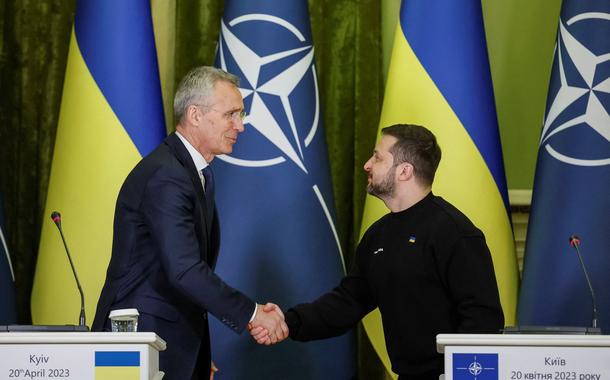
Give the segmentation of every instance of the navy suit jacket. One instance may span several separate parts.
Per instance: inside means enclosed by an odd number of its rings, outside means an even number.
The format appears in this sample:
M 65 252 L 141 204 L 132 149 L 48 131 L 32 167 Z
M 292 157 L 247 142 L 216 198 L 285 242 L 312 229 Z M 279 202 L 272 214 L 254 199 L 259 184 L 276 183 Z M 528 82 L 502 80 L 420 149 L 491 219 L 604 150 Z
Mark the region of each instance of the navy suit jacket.
M 108 316 L 112 309 L 137 308 L 140 313 L 138 331 L 153 331 L 168 343 L 167 350 L 160 354 L 160 369 L 166 372 L 166 379 L 209 379 L 210 357 L 210 343 L 206 312 L 211 313 L 235 332 L 241 333 L 247 325 L 255 307 L 255 303 L 243 294 L 229 286 L 213 272 L 219 246 L 219 225 L 216 210 L 207 210 L 201 181 L 191 157 L 179 137 L 172 133 L 158 148 L 140 162 L 127 177 L 119 193 L 115 212 L 112 254 L 105 283 L 99 299 L 92 331 L 110 331 Z

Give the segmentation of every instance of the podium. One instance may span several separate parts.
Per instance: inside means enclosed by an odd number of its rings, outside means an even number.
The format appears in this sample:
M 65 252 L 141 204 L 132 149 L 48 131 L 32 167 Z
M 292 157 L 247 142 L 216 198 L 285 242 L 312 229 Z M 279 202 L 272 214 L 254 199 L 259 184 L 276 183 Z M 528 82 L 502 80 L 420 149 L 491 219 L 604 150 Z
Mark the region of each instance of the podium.
M 166 350 L 166 343 L 154 333 L 146 332 L 125 333 L 95 332 L 2 332 L 0 336 L 0 379 L 15 380 L 49 379 L 68 380 L 160 380 L 164 374 L 158 370 L 159 360 L 159 351 Z
M 610 335 L 528 335 L 520 334 L 512 335 L 490 334 L 439 334 L 437 338 L 437 351 L 444 354 L 445 380 L 527 380 L 531 379 L 568 380 L 597 380 L 610 379 Z

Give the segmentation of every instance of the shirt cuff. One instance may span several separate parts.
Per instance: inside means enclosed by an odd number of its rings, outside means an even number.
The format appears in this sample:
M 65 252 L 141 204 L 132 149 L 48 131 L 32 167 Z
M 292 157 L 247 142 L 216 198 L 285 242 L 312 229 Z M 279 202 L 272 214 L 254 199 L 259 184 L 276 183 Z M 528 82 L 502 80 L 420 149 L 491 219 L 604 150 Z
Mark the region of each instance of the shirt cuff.
M 259 304 L 255 303 L 255 307 L 251 317 L 249 321 L 250 324 L 255 318 L 257 313 L 258 305 Z

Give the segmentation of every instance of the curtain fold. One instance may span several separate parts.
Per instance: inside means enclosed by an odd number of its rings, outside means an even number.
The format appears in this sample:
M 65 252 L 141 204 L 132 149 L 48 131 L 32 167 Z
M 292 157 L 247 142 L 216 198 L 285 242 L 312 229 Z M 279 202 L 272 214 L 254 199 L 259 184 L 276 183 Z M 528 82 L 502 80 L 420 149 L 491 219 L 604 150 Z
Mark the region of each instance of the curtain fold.
M 223 1 L 217 0 L 204 0 L 198 1 L 180 0 L 176 0 L 176 29 L 175 52 L 175 82 L 176 86 L 182 78 L 188 71 L 194 67 L 204 65 L 213 65 L 220 27 L 220 20 L 222 16 L 223 6 Z
M 339 231 L 344 248 L 346 263 L 348 268 L 357 242 L 365 192 L 366 176 L 362 168 L 363 164 L 370 155 L 375 142 L 376 130 L 374 126 L 378 122 L 382 93 L 381 60 L 380 7 L 379 2 L 356 2 L 348 0 L 339 0 L 334 2 L 310 1 L 310 8 L 313 36 L 317 51 L 318 73 L 323 111 L 338 220 Z
M 30 323 L 30 294 L 42 222 L 47 219 L 42 214 L 44 206 L 64 77 L 68 46 L 74 11 L 74 0 L 24 0 L 2 2 L 0 17 L 1 33 L 0 61 L 0 190 L 5 196 L 6 214 L 12 225 L 7 234 L 7 241 L 14 259 L 18 318 L 19 323 Z

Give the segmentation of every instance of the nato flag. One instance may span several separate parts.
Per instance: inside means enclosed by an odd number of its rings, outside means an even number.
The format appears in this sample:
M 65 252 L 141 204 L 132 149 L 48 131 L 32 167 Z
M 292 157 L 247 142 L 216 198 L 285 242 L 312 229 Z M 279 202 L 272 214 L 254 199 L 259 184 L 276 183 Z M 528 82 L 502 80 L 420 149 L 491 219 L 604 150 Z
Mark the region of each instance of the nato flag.
M 580 236 L 583 259 L 590 272 L 591 281 L 597 297 L 599 326 L 605 334 L 610 333 L 610 227 L 609 221 L 610 213 L 610 37 L 610 2 L 603 0 L 565 0 L 563 4 L 558 30 L 554 61 L 545 117 L 540 143 L 525 256 L 524 271 L 518 313 L 520 325 L 548 325 L 591 326 L 593 317 L 591 296 L 577 256 L 567 240 L 574 234 Z
M 217 157 L 212 164 L 217 179 L 216 199 L 222 230 L 221 250 L 216 270 L 223 279 L 260 302 L 274 302 L 285 308 L 299 303 L 312 301 L 338 284 L 344 273 L 341 251 L 335 225 L 335 216 L 324 132 L 322 128 L 320 107 L 307 1 L 243 1 L 226 1 L 221 27 L 217 61 L 219 67 L 240 77 L 240 87 L 246 110 L 245 127 L 231 155 Z M 213 359 L 220 370 L 216 376 L 220 379 L 256 378 L 323 379 L 348 379 L 355 374 L 353 334 L 311 343 L 284 342 L 272 347 L 259 346 L 247 336 L 238 336 L 216 321 L 211 321 Z
M 14 288 L 14 274 L 8 249 L 4 226 L 4 218 L 2 197 L 0 194 L 0 325 L 12 324 L 16 324 L 16 308 Z

